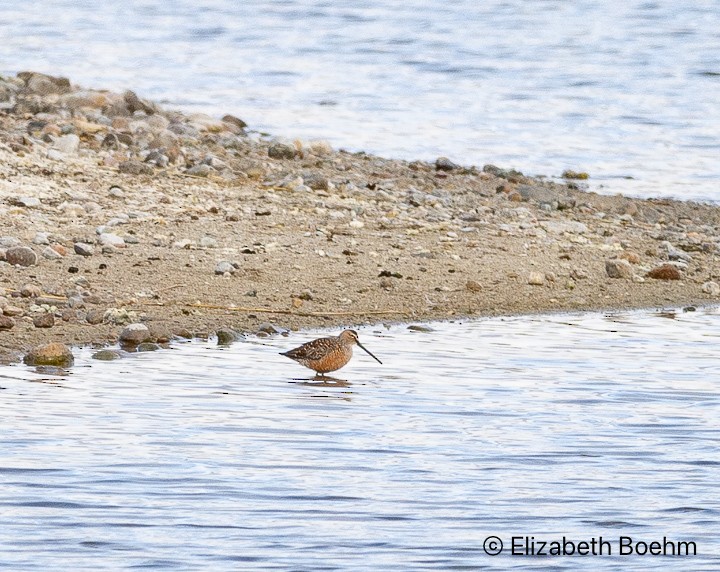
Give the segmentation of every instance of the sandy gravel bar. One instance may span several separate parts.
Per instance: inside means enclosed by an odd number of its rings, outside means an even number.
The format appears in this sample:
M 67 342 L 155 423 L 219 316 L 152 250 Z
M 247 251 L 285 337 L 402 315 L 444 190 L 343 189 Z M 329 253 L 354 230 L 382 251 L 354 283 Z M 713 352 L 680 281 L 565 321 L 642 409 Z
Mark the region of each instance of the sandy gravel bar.
M 53 341 L 69 345 L 114 343 L 127 324 L 143 322 L 157 342 L 179 335 L 209 335 L 221 328 L 250 333 L 277 328 L 296 328 L 576 310 L 664 307 L 716 303 L 720 298 L 720 207 L 665 199 L 645 200 L 585 192 L 583 180 L 535 178 L 491 165 L 466 167 L 441 157 L 435 162 L 410 162 L 336 150 L 324 141 L 289 141 L 257 135 L 236 116 L 217 118 L 165 110 L 131 92 L 120 94 L 74 87 L 67 79 L 23 72 L 14 78 L 0 78 L 0 352 L 5 362 L 18 359 L 32 347 Z

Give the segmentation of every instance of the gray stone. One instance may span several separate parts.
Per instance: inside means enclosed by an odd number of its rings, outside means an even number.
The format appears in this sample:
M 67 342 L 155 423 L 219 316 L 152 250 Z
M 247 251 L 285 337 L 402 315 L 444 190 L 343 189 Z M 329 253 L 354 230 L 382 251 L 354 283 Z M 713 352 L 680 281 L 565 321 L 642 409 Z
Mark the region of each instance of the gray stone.
M 9 264 L 27 267 L 37 265 L 37 255 L 30 247 L 18 246 L 16 247 L 8 248 L 5 254 L 5 259 Z
M 215 270 L 215 275 L 223 275 L 226 273 L 231 273 L 231 274 L 235 272 L 235 268 L 230 262 L 226 261 L 221 261 L 216 264 Z
M 211 174 L 212 170 L 211 166 L 207 164 L 200 164 L 192 167 L 185 172 L 189 175 L 200 177 L 207 177 Z
M 553 234 L 560 234 L 564 233 L 577 234 L 584 234 L 588 232 L 588 227 L 583 223 L 576 221 L 541 221 L 540 226 L 547 232 Z
M 139 161 L 133 160 L 129 160 L 123 162 L 119 164 L 118 168 L 119 172 L 132 175 L 150 175 L 154 172 L 152 167 L 148 164 L 143 163 Z
M 218 345 L 229 345 L 236 341 L 240 338 L 239 334 L 233 330 L 228 328 L 223 328 L 216 332 Z
M 107 349 L 103 349 L 96 352 L 92 355 L 92 359 L 104 361 L 110 361 L 118 359 L 121 357 L 120 353 L 116 351 Z
M 140 323 L 133 323 L 125 327 L 120 334 L 120 341 L 124 343 L 136 345 L 151 340 L 151 335 L 148 327 Z
M 10 236 L 2 236 L 0 239 L 0 248 L 10 248 L 22 245 L 22 243 L 18 238 Z
M 702 286 L 702 291 L 707 294 L 711 296 L 716 297 L 720 296 L 720 285 L 713 281 L 707 281 Z
M 0 331 L 3 331 L 11 329 L 14 327 L 15 323 L 13 319 L 9 317 L 2 314 L 0 314 Z
M 125 248 L 125 240 L 121 237 L 115 234 L 111 233 L 101 233 L 98 239 L 101 245 L 106 246 L 112 246 L 116 248 Z
M 268 157 L 276 159 L 291 159 L 295 158 L 297 151 L 293 146 L 282 143 L 273 143 L 268 149 Z
M 459 166 L 446 157 L 440 157 L 435 161 L 435 166 L 437 171 L 451 171 L 459 168 Z
M 156 351 L 162 348 L 157 343 L 149 342 L 140 343 L 137 347 L 137 352 L 145 352 Z
M 545 277 L 542 273 L 535 271 L 531 271 L 528 276 L 528 281 L 526 282 L 530 285 L 543 285 L 545 281 Z
M 633 273 L 632 266 L 628 261 L 621 259 L 606 260 L 605 265 L 607 276 L 611 278 L 620 279 L 632 279 Z
M 80 143 L 80 138 L 75 134 L 68 134 L 57 138 L 52 145 L 52 149 L 68 155 L 77 153 Z
M 666 250 L 669 260 L 674 260 L 679 261 L 689 262 L 693 259 L 691 255 L 675 247 L 668 241 L 662 241 L 661 246 Z
M 75 253 L 79 255 L 88 257 L 94 255 L 94 248 L 92 245 L 85 243 L 79 242 L 74 244 L 74 249 Z

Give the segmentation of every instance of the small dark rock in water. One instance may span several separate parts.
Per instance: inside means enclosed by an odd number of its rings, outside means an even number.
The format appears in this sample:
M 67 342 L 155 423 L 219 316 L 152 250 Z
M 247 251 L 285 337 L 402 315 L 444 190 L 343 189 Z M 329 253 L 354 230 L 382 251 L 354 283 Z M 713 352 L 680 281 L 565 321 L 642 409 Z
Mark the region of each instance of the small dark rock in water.
M 120 341 L 127 344 L 137 345 L 150 340 L 151 337 L 149 329 L 144 324 L 138 323 L 133 323 L 124 328 L 120 335 Z
M 94 255 L 94 247 L 86 243 L 78 242 L 74 244 L 74 249 L 75 253 L 79 255 L 88 257 Z
M 0 331 L 8 330 L 14 327 L 15 323 L 13 319 L 7 316 L 0 314 Z
M 33 348 L 29 353 L 25 355 L 23 360 L 26 365 L 34 366 L 43 365 L 66 367 L 73 365 L 74 359 L 72 352 L 65 344 L 53 342 Z
M 229 345 L 233 343 L 239 339 L 239 334 L 233 330 L 228 328 L 223 328 L 216 332 L 218 345 Z
M 44 313 L 37 316 L 33 319 L 33 323 L 36 328 L 50 328 L 54 326 L 55 322 L 54 317 L 52 313 Z
M 139 352 L 143 352 L 156 351 L 162 348 L 158 345 L 158 344 L 150 342 L 143 342 L 145 343 L 140 343 L 137 347 L 137 351 Z
M 683 308 L 683 312 L 694 312 L 698 309 L 694 306 L 688 306 Z
M 293 146 L 281 143 L 275 143 L 268 148 L 268 157 L 276 159 L 292 159 L 296 157 L 297 151 Z
M 571 170 L 565 170 L 562 174 L 562 178 L 567 179 L 586 180 L 589 178 L 589 174 L 586 172 L 578 172 Z
M 93 359 L 104 361 L 110 361 L 115 360 L 120 358 L 121 356 L 117 351 L 106 349 L 95 352 L 92 356 Z
M 25 267 L 34 266 L 37 262 L 37 255 L 31 248 L 22 246 L 9 248 L 5 253 L 5 258 L 6 262 L 12 265 L 17 265 Z
M 654 268 L 647 273 L 647 277 L 660 280 L 680 280 L 681 276 L 680 271 L 674 266 L 670 264 L 664 264 L 655 268 Z
M 268 322 L 264 322 L 258 326 L 257 331 L 268 334 L 281 334 L 284 330 Z
M 422 332 L 427 333 L 435 331 L 431 328 L 427 326 L 419 325 L 409 325 L 407 329 L 411 331 L 412 331 Z
M 435 166 L 437 171 L 451 171 L 459 168 L 459 166 L 446 157 L 440 157 L 435 161 Z

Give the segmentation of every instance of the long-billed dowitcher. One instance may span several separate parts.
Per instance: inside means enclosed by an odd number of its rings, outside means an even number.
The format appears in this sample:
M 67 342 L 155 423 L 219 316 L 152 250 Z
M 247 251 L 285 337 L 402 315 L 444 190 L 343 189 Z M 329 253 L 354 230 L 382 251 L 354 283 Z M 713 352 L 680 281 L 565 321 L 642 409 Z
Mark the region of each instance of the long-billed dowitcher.
M 377 361 L 383 363 L 359 342 L 357 332 L 353 330 L 345 330 L 336 337 L 328 337 L 316 339 L 281 354 L 322 375 L 339 369 L 346 365 L 352 357 L 352 347 L 355 343 Z

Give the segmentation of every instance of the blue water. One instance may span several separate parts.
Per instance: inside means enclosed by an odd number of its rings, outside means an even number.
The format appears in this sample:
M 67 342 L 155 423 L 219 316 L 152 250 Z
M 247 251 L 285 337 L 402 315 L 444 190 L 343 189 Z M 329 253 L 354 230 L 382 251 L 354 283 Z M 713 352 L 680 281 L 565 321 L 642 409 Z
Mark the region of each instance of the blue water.
M 558 175 L 566 168 L 589 171 L 591 188 L 604 192 L 720 200 L 720 8 L 716 0 L 676 1 L 619 0 L 566 2 L 559 0 L 461 0 L 450 2 L 355 0 L 247 0 L 181 0 L 165 3 L 143 0 L 98 3 L 87 0 L 42 0 L 32 3 L 10 0 L 0 4 L 0 72 L 8 74 L 27 69 L 66 75 L 86 87 L 132 88 L 143 95 L 164 101 L 168 107 L 241 115 L 254 129 L 282 136 L 329 139 L 336 147 L 376 152 L 391 157 L 432 159 L 443 154 L 466 164 L 494 163 L 532 174 Z
M 307 370 L 276 353 L 319 335 L 313 332 L 265 339 L 250 338 L 225 349 L 208 342 L 193 342 L 112 362 L 91 361 L 89 349 L 76 350 L 76 365 L 66 377 L 40 373 L 20 365 L 0 369 L 0 530 L 0 570 L 114 570 L 136 568 L 168 570 L 447 570 L 451 569 L 618 570 L 718 570 L 720 566 L 719 438 L 720 394 L 717 370 L 720 312 L 712 309 L 698 312 L 561 315 L 432 324 L 432 333 L 410 332 L 405 326 L 360 329 L 360 340 L 385 363 L 381 366 L 361 352 L 328 385 L 307 379 Z M 509 555 L 512 537 L 526 535 L 545 541 L 605 539 L 611 541 L 612 556 L 523 557 Z M 619 556 L 619 536 L 649 543 L 667 539 L 696 543 L 696 557 Z M 486 537 L 501 538 L 506 550 L 492 558 L 482 550 Z

